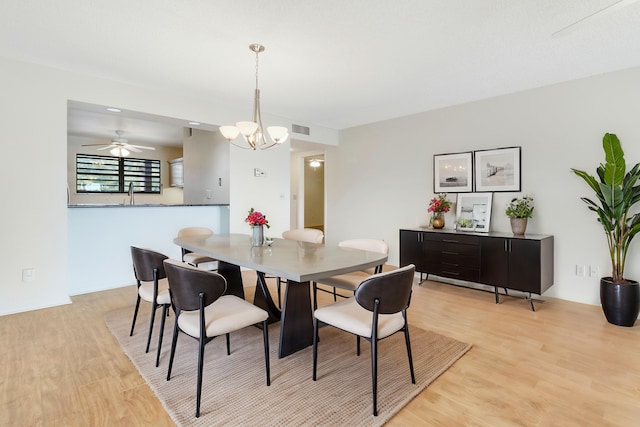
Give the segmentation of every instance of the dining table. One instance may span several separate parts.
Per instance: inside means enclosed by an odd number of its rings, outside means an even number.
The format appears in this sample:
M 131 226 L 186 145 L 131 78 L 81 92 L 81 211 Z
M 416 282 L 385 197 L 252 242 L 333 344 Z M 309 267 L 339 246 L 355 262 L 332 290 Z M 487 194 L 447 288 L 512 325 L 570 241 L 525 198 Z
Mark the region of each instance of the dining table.
M 219 261 L 217 272 L 227 279 L 227 293 L 245 299 L 241 268 L 256 270 L 257 278 L 253 303 L 269 312 L 269 323 L 280 322 L 279 333 L 278 358 L 282 358 L 312 345 L 313 341 L 313 316 L 311 300 L 311 282 L 333 276 L 370 268 L 384 264 L 388 258 L 387 254 L 340 247 L 336 244 L 319 244 L 282 239 L 273 239 L 270 245 L 253 246 L 249 235 L 233 233 L 229 234 L 215 234 L 208 237 L 196 236 L 175 237 L 174 243 L 184 249 L 206 255 Z M 267 277 L 284 278 L 284 294 L 281 309 L 275 304 L 267 285 Z

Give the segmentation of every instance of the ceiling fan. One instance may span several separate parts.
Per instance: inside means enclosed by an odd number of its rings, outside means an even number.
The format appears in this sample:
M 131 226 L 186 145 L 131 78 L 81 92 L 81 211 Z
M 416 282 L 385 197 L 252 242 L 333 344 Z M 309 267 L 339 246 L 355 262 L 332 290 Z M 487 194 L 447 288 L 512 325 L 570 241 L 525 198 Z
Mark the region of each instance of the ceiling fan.
M 98 146 L 97 150 L 109 150 L 112 155 L 120 157 L 128 156 L 130 152 L 134 152 L 138 153 L 143 151 L 141 150 L 155 150 L 154 147 L 130 144 L 129 144 L 127 139 L 123 138 L 124 131 L 120 130 L 116 130 L 117 137 L 112 139 L 110 143 L 90 144 L 84 144 L 81 146 Z

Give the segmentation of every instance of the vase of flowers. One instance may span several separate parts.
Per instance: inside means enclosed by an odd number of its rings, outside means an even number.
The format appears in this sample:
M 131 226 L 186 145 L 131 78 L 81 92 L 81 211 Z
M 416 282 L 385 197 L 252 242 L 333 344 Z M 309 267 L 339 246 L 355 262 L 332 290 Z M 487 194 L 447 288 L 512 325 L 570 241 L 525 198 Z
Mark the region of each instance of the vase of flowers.
M 519 197 L 515 197 L 508 203 L 505 211 L 506 215 L 510 218 L 511 226 L 513 234 L 517 236 L 524 235 L 527 227 L 528 219 L 532 218 L 534 209 L 533 202 L 533 197 L 529 194 Z
M 245 220 L 252 228 L 252 232 L 251 236 L 252 246 L 262 246 L 264 242 L 264 227 L 270 228 L 266 216 L 259 211 L 254 210 L 254 208 L 251 208 L 248 213 L 248 215 Z
M 445 227 L 444 213 L 449 212 L 451 206 L 451 202 L 446 198 L 448 194 L 444 193 L 440 193 L 430 201 L 429 205 L 428 212 L 432 213 L 431 224 L 433 228 L 437 229 L 441 229 Z

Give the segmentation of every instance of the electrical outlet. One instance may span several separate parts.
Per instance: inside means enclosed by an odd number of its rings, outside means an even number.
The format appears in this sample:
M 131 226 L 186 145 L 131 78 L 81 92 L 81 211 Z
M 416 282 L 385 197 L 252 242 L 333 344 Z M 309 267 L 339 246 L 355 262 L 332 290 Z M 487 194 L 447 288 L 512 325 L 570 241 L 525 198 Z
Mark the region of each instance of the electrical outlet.
M 599 267 L 597 266 L 590 266 L 589 274 L 591 278 L 600 278 Z
M 580 277 L 586 277 L 586 266 L 584 265 L 576 265 L 576 275 Z

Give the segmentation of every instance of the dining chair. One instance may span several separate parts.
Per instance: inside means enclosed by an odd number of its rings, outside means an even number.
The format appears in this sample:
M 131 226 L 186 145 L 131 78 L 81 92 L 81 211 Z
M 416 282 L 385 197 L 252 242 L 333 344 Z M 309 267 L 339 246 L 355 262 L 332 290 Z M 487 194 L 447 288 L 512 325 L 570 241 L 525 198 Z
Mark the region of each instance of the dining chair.
M 317 290 L 333 294 L 334 302 L 337 301 L 337 296 L 348 298 L 352 296 L 356 289 L 362 281 L 373 274 L 381 273 L 383 264 L 370 269 L 343 274 L 322 279 L 317 282 L 312 283 L 314 303 L 314 309 L 317 308 Z M 385 241 L 376 239 L 352 239 L 339 242 L 339 247 L 380 253 L 389 254 L 389 246 Z M 336 288 L 348 291 L 351 294 L 347 296 L 336 293 Z M 332 287 L 332 291 L 327 290 L 322 288 L 318 288 L 318 284 Z
M 292 240 L 320 244 L 324 243 L 324 234 L 321 230 L 309 228 L 303 228 L 301 229 L 291 229 L 283 232 L 282 237 L 287 240 Z M 277 283 L 278 305 L 279 309 L 281 306 L 281 286 L 283 282 L 282 278 L 277 276 Z
M 133 334 L 141 299 L 152 304 L 150 321 L 147 342 L 145 352 L 148 353 L 150 346 L 156 312 L 158 306 L 162 306 L 162 313 L 156 359 L 156 367 L 158 366 L 162 343 L 165 320 L 167 316 L 170 303 L 169 289 L 164 268 L 163 261 L 168 258 L 166 255 L 149 249 L 131 246 L 131 253 L 133 264 L 134 273 L 137 283 L 137 297 L 131 329 L 130 336 L 134 335 Z
M 407 310 L 409 306 L 415 269 L 415 265 L 411 264 L 402 268 L 373 275 L 362 282 L 356 290 L 355 296 L 317 309 L 314 314 L 313 357 L 313 381 L 317 381 L 317 363 L 319 323 L 330 325 L 357 336 L 357 355 L 360 356 L 360 336 L 371 343 L 371 362 L 373 405 L 373 415 L 378 416 L 377 403 L 377 397 L 378 341 L 399 332 L 404 332 L 412 384 L 416 384 L 413 365 L 407 316 Z
M 190 251 L 184 248 L 181 248 L 182 252 L 182 261 L 194 266 L 208 270 L 217 270 L 217 260 L 208 256 Z M 204 227 L 187 227 L 179 230 L 177 237 L 182 237 L 199 236 L 205 239 L 213 235 L 214 234 L 211 229 Z
M 224 295 L 227 285 L 226 279 L 216 272 L 203 270 L 178 261 L 167 259 L 164 263 L 167 274 L 172 304 L 176 317 L 173 334 L 167 377 L 167 381 L 170 380 L 179 331 L 199 341 L 196 399 L 196 417 L 200 416 L 201 393 L 202 385 L 204 352 L 205 344 L 222 335 L 226 336 L 227 355 L 230 355 L 230 333 L 252 325 L 262 324 L 267 387 L 270 385 L 270 372 L 267 312 L 260 308 L 234 295 Z

